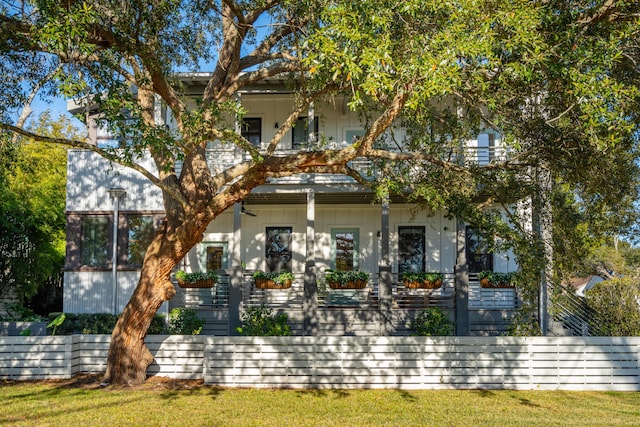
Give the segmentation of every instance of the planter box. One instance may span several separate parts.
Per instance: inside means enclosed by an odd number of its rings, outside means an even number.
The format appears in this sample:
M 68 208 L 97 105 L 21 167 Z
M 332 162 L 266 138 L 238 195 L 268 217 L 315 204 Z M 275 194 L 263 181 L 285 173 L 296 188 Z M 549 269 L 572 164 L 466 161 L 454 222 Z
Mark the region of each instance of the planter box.
M 498 288 L 507 289 L 513 289 L 516 287 L 515 286 L 509 283 L 493 283 L 491 282 L 487 279 L 480 279 L 480 284 L 482 288 L 489 288 L 494 289 Z
M 216 282 L 212 279 L 202 280 L 194 282 L 186 282 L 182 280 L 178 279 L 178 283 L 179 287 L 184 288 L 212 288 L 215 284 Z
M 404 287 L 412 289 L 439 289 L 442 285 L 442 280 L 431 281 L 429 280 L 425 280 L 423 281 L 403 281 Z
M 332 289 L 364 289 L 367 285 L 367 281 L 361 280 L 357 280 L 359 281 L 351 281 L 344 284 L 337 283 L 333 282 L 327 282 L 328 286 Z
M 287 289 L 291 288 L 292 284 L 292 280 L 287 280 L 280 284 L 272 280 L 262 278 L 264 279 L 255 279 L 255 287 L 259 289 Z
M 29 334 L 32 336 L 45 336 L 49 334 L 46 327 L 47 322 L 25 322 L 19 321 L 17 322 L 0 322 L 0 336 L 19 336 L 22 331 L 29 329 L 31 333 Z

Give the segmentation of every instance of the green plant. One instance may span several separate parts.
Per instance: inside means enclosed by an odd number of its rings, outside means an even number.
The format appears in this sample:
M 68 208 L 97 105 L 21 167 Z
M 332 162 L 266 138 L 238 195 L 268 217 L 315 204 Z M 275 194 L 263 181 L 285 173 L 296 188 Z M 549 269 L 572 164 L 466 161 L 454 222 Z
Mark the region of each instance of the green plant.
M 188 273 L 180 269 L 175 275 L 175 279 L 188 283 L 194 283 L 199 281 L 208 280 L 212 280 L 216 283 L 218 280 L 218 276 L 215 272 L 211 271 L 207 272 L 196 272 Z
M 604 335 L 617 336 L 640 336 L 640 308 L 638 304 L 640 300 L 640 284 L 636 278 L 625 277 L 623 278 L 616 278 L 600 282 L 595 285 L 585 293 L 585 303 L 598 314 L 589 321 L 596 324 Z
M 194 309 L 180 307 L 172 310 L 169 315 L 169 333 L 175 335 L 197 335 L 201 333 L 205 321 L 199 317 Z
M 415 330 L 417 336 L 446 336 L 453 335 L 454 329 L 454 324 L 449 318 L 446 312 L 438 307 L 431 307 L 421 311 L 411 325 L 411 328 Z
M 251 307 L 242 314 L 242 326 L 237 328 L 237 332 L 241 335 L 248 336 L 287 336 L 292 335 L 288 323 L 288 315 L 285 313 L 272 314 L 272 309 L 265 306 L 258 307 Z
M 65 313 L 61 313 L 51 321 L 47 326 L 48 329 L 52 328 L 52 336 L 55 336 L 58 327 L 60 327 L 64 322 L 66 317 Z
M 444 274 L 439 272 L 407 272 L 401 274 L 401 280 L 410 282 L 415 281 L 428 281 L 435 282 L 439 280 L 441 281 L 444 280 Z
M 272 272 L 264 272 L 259 270 L 254 273 L 252 277 L 255 281 L 256 279 L 260 280 L 261 279 L 270 280 L 282 286 L 286 281 L 293 281 L 295 277 L 292 273 L 288 271 Z
M 486 270 L 478 273 L 478 277 L 481 282 L 484 278 L 491 284 L 496 287 L 500 285 L 515 285 L 516 272 L 503 273 Z
M 358 281 L 368 282 L 369 278 L 369 274 L 367 272 L 359 271 L 348 271 L 326 270 L 325 273 L 325 281 L 328 283 L 332 283 L 337 284 L 341 286 L 345 286 L 348 282 L 360 282 Z

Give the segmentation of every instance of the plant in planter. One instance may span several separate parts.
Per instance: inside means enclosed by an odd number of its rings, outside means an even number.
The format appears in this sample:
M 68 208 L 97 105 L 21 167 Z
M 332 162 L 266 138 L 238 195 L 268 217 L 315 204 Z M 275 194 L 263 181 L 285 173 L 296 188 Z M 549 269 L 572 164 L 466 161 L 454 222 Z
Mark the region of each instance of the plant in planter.
M 362 289 L 366 287 L 369 279 L 369 275 L 367 272 L 357 271 L 346 271 L 326 270 L 325 275 L 325 280 L 329 287 L 333 289 Z
M 294 274 L 288 271 L 270 272 L 256 271 L 252 276 L 254 280 L 256 288 L 263 289 L 286 289 L 290 288 L 294 279 Z
M 407 272 L 406 273 L 402 273 L 401 278 L 405 287 L 408 288 L 437 289 L 441 287 L 443 282 L 444 276 L 441 272 Z
M 200 272 L 186 273 L 185 271 L 181 270 L 174 274 L 178 284 L 181 288 L 212 288 L 218 280 L 218 275 L 214 272 Z
M 503 273 L 486 270 L 478 273 L 478 277 L 480 282 L 481 287 L 486 288 L 515 288 L 515 272 Z
M 454 325 L 449 318 L 445 311 L 438 307 L 432 307 L 423 310 L 417 315 L 416 319 L 412 322 L 411 327 L 416 331 L 416 335 L 421 336 L 449 336 L 454 334 Z
M 273 314 L 272 309 L 263 305 L 258 307 L 250 307 L 242 315 L 242 326 L 235 328 L 240 335 L 247 336 L 288 336 L 292 334 L 288 322 L 288 315 L 284 313 Z

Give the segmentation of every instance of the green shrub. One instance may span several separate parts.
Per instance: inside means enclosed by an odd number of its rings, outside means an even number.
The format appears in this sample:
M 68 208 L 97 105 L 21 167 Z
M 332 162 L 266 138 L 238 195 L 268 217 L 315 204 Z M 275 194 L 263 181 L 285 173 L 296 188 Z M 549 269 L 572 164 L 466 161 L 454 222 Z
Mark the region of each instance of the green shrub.
M 598 325 L 602 334 L 608 336 L 640 336 L 640 284 L 637 279 L 625 278 L 617 278 L 598 283 L 585 293 L 586 304 L 598 313 L 598 318 L 594 320 Z
M 197 312 L 193 309 L 187 308 L 174 308 L 169 315 L 169 333 L 173 335 L 197 335 L 201 333 L 205 321 L 197 316 Z
M 82 314 L 64 313 L 50 313 L 48 317 L 50 323 L 47 328 L 53 331 L 55 327 L 55 335 L 92 334 L 111 334 L 120 315 L 116 315 L 105 313 Z M 167 330 L 164 315 L 160 314 L 156 314 L 153 319 L 147 334 L 166 334 Z M 62 321 L 54 322 L 59 318 L 61 314 L 65 314 Z
M 196 272 L 188 273 L 182 270 L 175 273 L 175 279 L 188 283 L 194 283 L 203 280 L 212 280 L 217 283 L 218 281 L 218 276 L 215 272 L 211 271 L 207 272 Z
M 4 317 L 0 317 L 0 321 L 12 322 L 16 321 L 33 322 L 39 322 L 44 321 L 47 319 L 35 313 L 30 309 L 19 304 L 10 304 L 5 307 L 6 314 Z
M 415 330 L 417 336 L 446 336 L 453 335 L 454 331 L 454 326 L 445 311 L 437 307 L 431 307 L 421 311 L 411 325 L 411 329 Z
M 326 270 L 325 275 L 325 281 L 328 283 L 334 283 L 343 286 L 350 282 L 356 282 L 361 281 L 368 282 L 369 278 L 369 274 L 367 272 L 359 271 L 348 271 Z
M 286 313 L 272 314 L 272 309 L 264 306 L 250 308 L 242 314 L 242 326 L 237 328 L 238 334 L 246 336 L 287 336 L 292 335 L 288 323 L 288 316 Z

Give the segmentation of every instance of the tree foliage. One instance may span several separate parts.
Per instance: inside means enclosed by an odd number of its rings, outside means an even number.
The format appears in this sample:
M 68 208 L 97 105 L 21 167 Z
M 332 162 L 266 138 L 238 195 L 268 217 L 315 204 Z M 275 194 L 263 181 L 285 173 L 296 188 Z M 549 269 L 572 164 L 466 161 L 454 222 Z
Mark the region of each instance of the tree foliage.
M 636 2 L 538 0 L 425 1 L 243 0 L 200 1 L 154 0 L 145 3 L 114 0 L 71 2 L 36 0 L 0 4 L 0 61 L 11 71 L 2 76 L 1 127 L 4 131 L 91 150 L 141 172 L 163 191 L 167 224 L 148 249 L 138 287 L 114 331 L 107 378 L 119 382 L 140 382 L 152 357 L 141 341 L 158 306 L 176 293 L 169 279 L 171 270 L 198 241 L 208 223 L 270 178 L 306 173 L 341 173 L 372 187 L 381 198 L 393 194 L 448 213 L 485 229 L 497 246 L 515 246 L 522 273 L 530 281 L 529 306 L 533 305 L 545 251 L 539 235 L 524 220 L 524 212 L 550 210 L 562 219 L 554 224 L 554 236 L 569 258 L 575 242 L 616 232 L 633 218 L 637 186 L 639 9 Z M 129 142 L 118 149 L 104 149 L 77 139 L 50 139 L 15 125 L 15 109 L 38 87 L 47 93 L 72 97 L 86 114 L 99 108 L 102 126 Z M 331 101 L 346 95 L 349 108 L 360 113 L 366 134 L 348 146 L 334 149 L 319 146 L 292 154 L 275 155 L 284 135 L 314 100 Z M 260 150 L 235 132 L 235 119 L 247 113 L 232 97 L 238 90 L 274 76 L 290 79 L 296 102 L 274 137 Z M 488 128 L 500 136 L 510 156 L 498 156 L 489 165 L 467 160 L 466 142 Z M 206 146 L 211 139 L 236 148 L 248 159 L 220 172 L 206 167 Z M 203 68 L 212 67 L 201 92 L 190 97 L 176 72 Z M 359 156 L 375 162 L 379 178 L 370 184 L 348 165 Z M 176 125 L 168 128 L 156 119 L 154 105 L 158 100 L 171 111 Z M 143 150 L 153 156 L 159 173 L 153 174 L 134 161 Z M 571 212 L 570 221 L 562 220 L 563 212 Z M 179 177 L 174 165 L 183 162 Z M 502 205 L 505 215 L 492 208 Z
M 0 217 L 0 296 L 13 289 L 21 300 L 33 296 L 51 275 L 57 274 L 62 268 L 65 254 L 65 206 L 66 150 L 62 145 L 38 144 L 22 138 L 12 142 L 5 139 L 1 140 L 0 171 L 0 210 L 4 213 Z M 35 133 L 66 138 L 74 136 L 74 130 L 68 119 L 62 116 L 57 120 L 52 120 L 48 113 L 43 113 L 29 128 Z
M 637 279 L 629 278 L 617 278 L 598 283 L 592 288 L 586 292 L 586 301 L 589 307 L 597 311 L 602 322 L 599 326 L 602 333 L 608 336 L 640 336 L 640 283 Z

